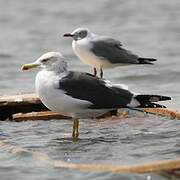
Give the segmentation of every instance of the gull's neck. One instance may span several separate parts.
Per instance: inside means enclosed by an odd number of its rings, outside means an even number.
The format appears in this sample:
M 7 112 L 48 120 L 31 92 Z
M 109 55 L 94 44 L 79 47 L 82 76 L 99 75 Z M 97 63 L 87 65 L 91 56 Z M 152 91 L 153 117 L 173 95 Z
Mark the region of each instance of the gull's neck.
M 55 63 L 50 66 L 46 67 L 45 66 L 45 70 L 54 72 L 57 76 L 58 75 L 67 71 L 67 63 L 64 61 L 59 61 Z

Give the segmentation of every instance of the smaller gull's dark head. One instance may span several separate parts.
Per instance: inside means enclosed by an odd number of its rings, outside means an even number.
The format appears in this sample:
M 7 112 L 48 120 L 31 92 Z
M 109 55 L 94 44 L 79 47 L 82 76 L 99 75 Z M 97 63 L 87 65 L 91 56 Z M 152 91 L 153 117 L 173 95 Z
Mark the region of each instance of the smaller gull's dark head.
M 86 28 L 79 28 L 75 30 L 71 33 L 66 33 L 62 36 L 67 37 L 72 37 L 75 41 L 80 40 L 87 37 L 89 32 L 90 31 Z

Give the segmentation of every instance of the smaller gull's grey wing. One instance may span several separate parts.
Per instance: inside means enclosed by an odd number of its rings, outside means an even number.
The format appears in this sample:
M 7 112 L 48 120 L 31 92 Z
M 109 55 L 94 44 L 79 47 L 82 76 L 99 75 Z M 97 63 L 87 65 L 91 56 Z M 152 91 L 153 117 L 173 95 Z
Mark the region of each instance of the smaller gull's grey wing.
M 91 51 L 97 56 L 101 58 L 109 61 L 110 63 L 115 64 L 127 63 L 128 64 L 137 64 L 139 63 L 138 60 L 139 57 L 131 52 L 123 48 L 121 42 L 112 38 L 102 37 L 95 37 L 91 42 L 92 46 Z
M 63 90 L 66 94 L 74 98 L 80 99 L 81 100 L 85 100 L 90 102 L 93 104 L 88 108 L 95 109 L 118 108 L 122 107 L 126 107 L 127 104 L 131 101 L 133 94 L 131 93 L 127 90 L 115 87 L 110 87 L 106 86 L 106 82 L 90 74 L 86 73 L 74 72 L 70 71 L 67 76 L 63 77 L 59 82 L 59 88 Z

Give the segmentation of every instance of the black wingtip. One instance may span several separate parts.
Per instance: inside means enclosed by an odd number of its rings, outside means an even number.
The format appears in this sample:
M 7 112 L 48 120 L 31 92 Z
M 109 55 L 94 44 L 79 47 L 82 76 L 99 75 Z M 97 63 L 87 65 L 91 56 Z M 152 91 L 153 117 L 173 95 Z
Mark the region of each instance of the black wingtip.
M 163 101 L 172 100 L 172 98 L 168 96 L 154 95 L 156 96 L 152 96 L 152 99 L 154 97 L 158 99 L 157 101 Z M 150 100 L 151 102 L 151 97 Z M 154 102 L 156 102 L 155 100 Z M 152 100 L 152 102 L 153 102 L 153 101 Z
M 151 63 L 158 60 L 157 59 L 151 58 L 138 58 L 139 64 L 149 64 L 153 65 L 155 63 Z
M 154 103 L 150 103 L 152 104 L 148 106 L 151 108 L 168 108 L 165 106 L 160 104 Z
M 168 96 L 156 95 L 149 95 L 143 94 L 141 95 L 137 95 L 136 98 L 139 102 L 146 102 L 147 103 L 152 102 L 165 101 L 173 99 L 172 98 Z
M 172 100 L 172 98 L 168 96 L 162 96 L 162 101 L 171 100 Z

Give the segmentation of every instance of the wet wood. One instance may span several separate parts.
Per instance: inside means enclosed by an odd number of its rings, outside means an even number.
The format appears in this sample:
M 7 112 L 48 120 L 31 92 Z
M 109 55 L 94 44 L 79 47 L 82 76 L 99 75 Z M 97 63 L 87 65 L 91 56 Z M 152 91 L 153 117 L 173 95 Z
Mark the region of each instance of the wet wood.
M 12 120 L 15 121 L 19 122 L 24 121 L 33 120 L 31 121 L 38 120 L 43 120 L 58 119 L 67 119 L 71 120 L 72 119 L 71 117 L 60 115 L 62 114 L 55 113 L 51 111 L 41 111 L 39 112 L 22 113 L 17 113 L 12 115 Z M 104 115 L 99 117 L 100 118 L 110 117 L 111 116 L 111 112 L 109 112 L 105 114 Z
M 58 119 L 70 119 L 72 118 L 68 117 L 55 113 L 51 111 L 41 111 L 39 112 L 21 113 L 13 114 L 12 116 L 12 120 L 21 122 L 19 121 L 36 120 L 41 120 Z M 179 113 L 171 110 L 165 109 L 159 109 L 161 108 L 156 109 L 146 108 L 148 109 L 143 109 L 144 112 L 152 113 L 159 116 L 166 116 L 172 119 L 180 119 L 180 117 Z M 128 116 L 128 111 L 125 110 L 127 109 L 122 109 L 118 111 L 118 117 L 123 118 L 129 117 Z M 98 118 L 103 118 L 110 117 L 113 115 L 111 114 L 113 113 L 109 112 L 100 117 Z M 140 113 L 142 114 L 141 111 Z
M 103 172 L 122 173 L 155 173 L 165 171 L 167 172 L 174 171 L 178 172 L 180 169 L 180 159 L 176 159 L 178 160 L 168 160 L 156 161 L 142 164 L 132 165 L 115 165 L 91 164 L 66 164 L 66 168 L 74 169 L 78 169 L 82 171 L 95 172 Z M 54 163 L 58 168 L 58 161 L 54 161 L 56 162 Z
M 0 120 L 5 120 L 7 119 L 12 120 L 13 118 L 13 114 L 22 112 L 20 113 L 34 112 L 32 111 L 36 112 L 48 110 L 42 103 L 35 93 L 31 93 L 29 94 L 23 94 L 8 96 L 1 96 L 0 99 Z
M 180 112 L 172 110 L 165 108 L 145 108 L 144 111 L 149 113 L 153 113 L 157 115 L 164 116 L 168 117 L 172 119 L 180 119 Z
M 137 108 L 137 115 L 138 114 L 144 113 L 148 113 L 159 116 L 163 116 L 173 119 L 180 119 L 180 112 L 176 111 L 166 108 L 140 108 L 142 109 L 138 108 L 140 109 Z M 117 113 L 119 117 L 122 113 L 127 115 L 125 116 L 128 116 L 128 110 L 129 112 L 128 108 L 127 110 L 122 109 L 118 109 L 118 112 Z M 132 110 L 132 111 L 136 111 L 136 110 Z
M 29 105 L 37 104 L 41 104 L 41 101 L 40 100 L 35 93 L 31 93 L 27 94 L 23 94 L 8 96 L 1 96 L 0 99 L 0 107 L 2 107 L 7 106 L 5 107 L 14 106 Z
M 15 121 L 20 122 L 20 121 L 24 121 L 33 120 L 31 121 L 38 120 L 43 120 L 58 119 L 71 119 L 71 117 L 64 116 L 57 113 L 55 113 L 51 111 L 42 111 L 40 112 L 23 113 L 20 113 L 14 114 L 12 118 L 14 122 Z

